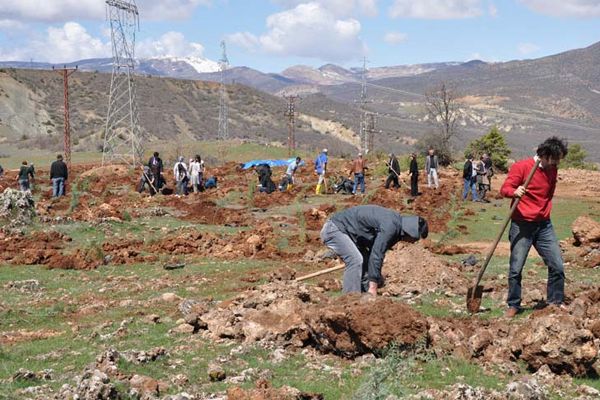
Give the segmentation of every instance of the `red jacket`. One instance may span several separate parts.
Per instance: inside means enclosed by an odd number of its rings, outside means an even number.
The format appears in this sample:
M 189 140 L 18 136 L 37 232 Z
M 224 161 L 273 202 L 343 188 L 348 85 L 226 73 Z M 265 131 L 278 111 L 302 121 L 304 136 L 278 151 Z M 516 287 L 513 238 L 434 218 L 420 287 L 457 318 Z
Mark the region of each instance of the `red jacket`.
M 557 170 L 556 166 L 549 166 L 545 168 L 538 167 L 527 189 L 527 193 L 523 196 L 514 213 L 512 219 L 518 221 L 542 221 L 550 219 L 550 215 L 552 207 L 552 202 L 557 180 Z M 512 166 L 507 177 L 500 190 L 503 196 L 512 198 L 517 187 L 523 185 L 531 169 L 535 163 L 534 157 L 514 163 Z

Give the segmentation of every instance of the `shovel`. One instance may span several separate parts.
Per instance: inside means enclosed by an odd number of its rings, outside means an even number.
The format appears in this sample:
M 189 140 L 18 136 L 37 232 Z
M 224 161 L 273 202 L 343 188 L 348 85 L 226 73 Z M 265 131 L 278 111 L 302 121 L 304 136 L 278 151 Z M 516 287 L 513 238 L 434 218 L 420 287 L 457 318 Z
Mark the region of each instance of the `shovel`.
M 477 312 L 480 308 L 484 287 L 479 285 L 485 271 L 497 246 L 503 235 L 508 223 L 511 219 L 512 215 L 520 202 L 521 198 L 515 198 L 515 199 L 508 214 L 503 223 L 502 227 L 493 244 L 486 256 L 486 258 L 482 266 L 472 287 L 468 288 L 467 297 L 467 310 L 471 313 Z M 538 158 L 535 163 L 523 185 L 526 190 L 532 178 L 540 163 L 540 159 Z

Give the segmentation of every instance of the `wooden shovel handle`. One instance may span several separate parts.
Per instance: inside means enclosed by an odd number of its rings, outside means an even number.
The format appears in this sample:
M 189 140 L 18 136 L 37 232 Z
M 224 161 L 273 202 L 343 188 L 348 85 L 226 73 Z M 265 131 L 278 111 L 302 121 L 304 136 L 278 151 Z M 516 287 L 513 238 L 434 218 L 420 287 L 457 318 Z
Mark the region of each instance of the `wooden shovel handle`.
M 519 197 L 514 200 L 509 213 L 505 219 L 503 223 L 502 228 L 496 238 L 492 246 L 488 252 L 485 260 L 478 274 L 474 287 L 478 286 L 487 267 L 498 244 L 502 237 L 509 222 L 521 199 L 521 197 Z M 529 173 L 523 185 L 526 190 L 535 173 L 540 163 L 540 159 L 538 158 Z M 473 294 L 476 292 L 473 290 Z
M 314 277 L 322 275 L 335 271 L 345 268 L 345 264 L 341 264 L 327 269 L 312 273 L 295 279 L 296 282 L 306 280 L 311 278 Z

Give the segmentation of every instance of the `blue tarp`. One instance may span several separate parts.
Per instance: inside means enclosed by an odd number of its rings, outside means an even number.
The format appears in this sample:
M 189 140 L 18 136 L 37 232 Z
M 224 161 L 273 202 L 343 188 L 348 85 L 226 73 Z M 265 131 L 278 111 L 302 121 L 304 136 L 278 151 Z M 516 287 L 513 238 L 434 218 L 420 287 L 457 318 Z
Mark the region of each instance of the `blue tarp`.
M 254 167 L 258 165 L 265 164 L 269 165 L 271 167 L 287 167 L 291 162 L 295 160 L 296 157 L 285 160 L 252 160 L 242 164 L 242 169 L 248 169 Z M 304 161 L 302 160 L 299 165 L 301 166 L 305 165 Z

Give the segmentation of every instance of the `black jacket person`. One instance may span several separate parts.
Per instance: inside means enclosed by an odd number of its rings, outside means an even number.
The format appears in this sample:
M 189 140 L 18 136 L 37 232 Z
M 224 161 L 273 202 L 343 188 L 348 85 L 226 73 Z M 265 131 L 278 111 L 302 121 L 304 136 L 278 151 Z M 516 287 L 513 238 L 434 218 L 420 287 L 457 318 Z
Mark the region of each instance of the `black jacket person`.
M 400 187 L 399 182 L 399 178 L 400 170 L 399 163 L 395 155 L 392 152 L 389 156 L 389 161 L 387 162 L 388 170 L 388 176 L 385 183 L 385 187 L 387 190 L 393 181 L 393 187 L 397 189 Z
M 356 292 L 368 292 L 376 295 L 378 287 L 383 283 L 381 271 L 386 251 L 390 249 L 399 241 L 413 242 L 427 237 L 428 231 L 427 221 L 417 216 L 402 216 L 393 210 L 373 205 L 365 205 L 349 208 L 335 214 L 326 222 L 321 231 L 321 238 L 324 244 L 340 256 L 346 265 L 343 280 L 343 293 Z

